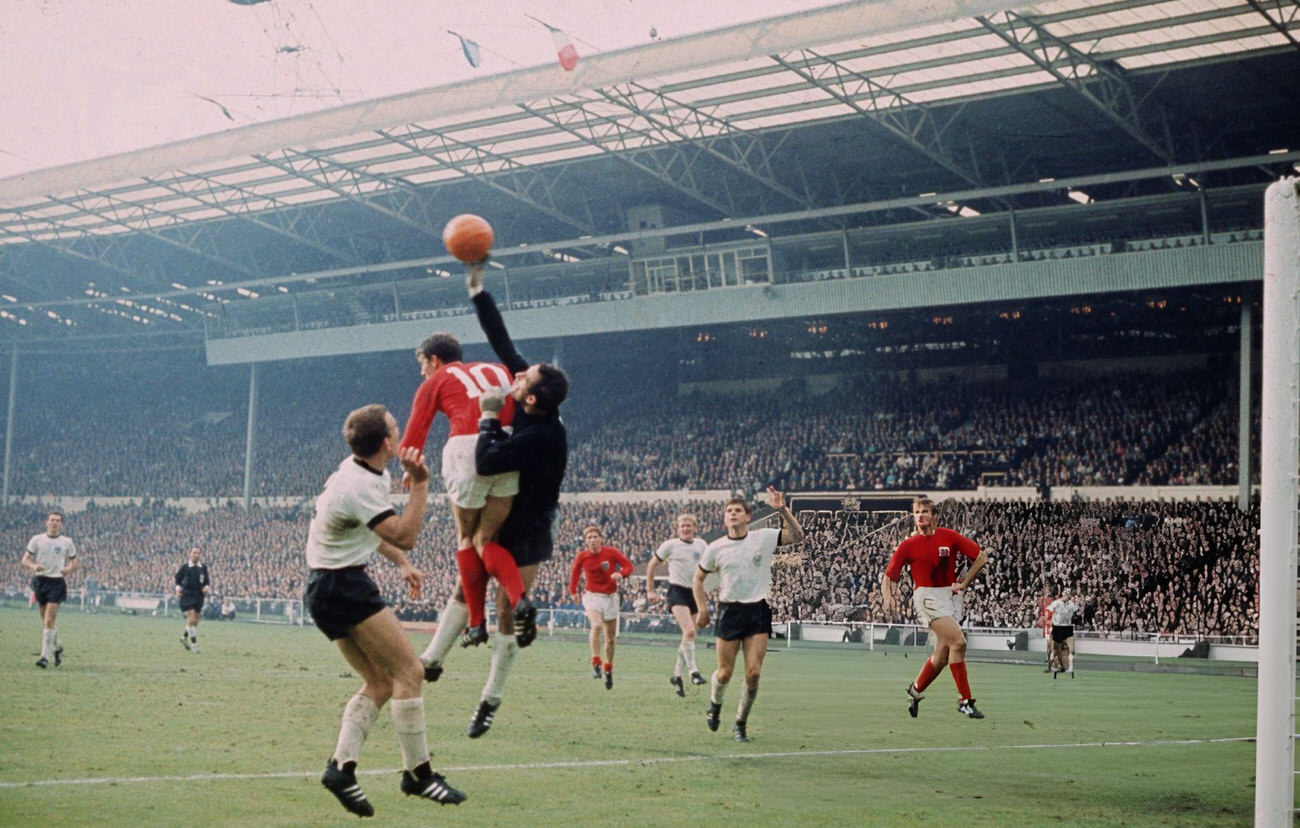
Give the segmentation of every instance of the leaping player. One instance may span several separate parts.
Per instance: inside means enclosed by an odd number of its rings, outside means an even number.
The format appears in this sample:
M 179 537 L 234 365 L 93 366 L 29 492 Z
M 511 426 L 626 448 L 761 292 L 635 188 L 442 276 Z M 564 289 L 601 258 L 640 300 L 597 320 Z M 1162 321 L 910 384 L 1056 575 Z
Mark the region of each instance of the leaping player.
M 440 616 L 437 636 L 460 633 L 461 646 L 477 646 L 489 640 L 485 620 L 485 603 L 488 578 L 495 578 L 509 598 L 519 646 L 527 646 L 536 636 L 536 610 L 527 596 L 516 562 L 497 539 L 519 487 L 517 471 L 478 476 L 475 463 L 480 411 L 479 401 L 485 392 L 511 388 L 514 376 L 502 363 L 464 362 L 461 345 L 451 334 L 435 333 L 421 342 L 415 353 L 424 380 L 417 390 L 400 446 L 423 450 L 431 423 L 439 411 L 448 416 L 450 432 L 442 453 L 442 473 L 458 534 L 456 560 L 460 584 Z M 499 418 L 508 426 L 514 413 L 514 400 L 507 395 Z M 430 665 L 425 659 L 426 674 Z

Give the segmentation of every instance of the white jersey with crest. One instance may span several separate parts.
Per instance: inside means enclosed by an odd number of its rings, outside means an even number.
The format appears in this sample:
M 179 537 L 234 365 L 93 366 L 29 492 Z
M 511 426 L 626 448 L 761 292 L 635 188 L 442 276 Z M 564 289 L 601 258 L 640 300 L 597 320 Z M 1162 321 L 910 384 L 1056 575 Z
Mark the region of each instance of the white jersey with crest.
M 669 583 L 688 588 L 692 586 L 694 575 L 701 557 L 708 545 L 702 538 L 696 537 L 689 543 L 677 536 L 662 543 L 653 554 L 660 561 L 667 562 Z
M 77 553 L 75 545 L 71 539 L 63 535 L 52 537 L 45 533 L 33 535 L 26 548 L 38 566 L 37 575 L 52 578 L 64 578 L 60 571 L 72 559 L 76 557 Z
M 1047 609 L 1051 616 L 1051 622 L 1053 626 L 1072 626 L 1074 617 L 1080 610 L 1078 605 L 1062 598 L 1058 598 L 1049 605 Z
M 354 456 L 347 457 L 328 479 L 322 492 L 317 498 L 313 517 L 310 524 L 306 550 L 307 564 L 313 569 L 339 569 L 368 564 L 382 540 L 371 528 L 388 516 L 397 513 L 389 501 L 390 477 L 388 470 L 377 471 L 367 466 Z
M 774 528 L 750 529 L 745 537 L 737 540 L 725 535 L 710 543 L 701 557 L 698 567 L 708 572 L 718 572 L 720 576 L 719 602 L 751 603 L 767 599 L 770 586 L 773 555 L 779 543 L 780 530 Z

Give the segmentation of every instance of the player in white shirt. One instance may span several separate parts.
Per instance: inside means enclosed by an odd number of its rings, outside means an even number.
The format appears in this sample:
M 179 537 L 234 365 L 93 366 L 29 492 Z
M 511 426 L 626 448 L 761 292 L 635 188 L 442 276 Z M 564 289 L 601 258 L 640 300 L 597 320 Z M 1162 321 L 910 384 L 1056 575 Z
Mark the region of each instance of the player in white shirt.
M 701 558 L 693 579 L 693 592 L 699 611 L 696 620 L 698 627 L 708 626 L 709 618 L 704 582 L 708 574 L 717 571 L 720 575 L 716 649 L 718 665 L 710 680 L 711 692 L 706 722 L 711 732 L 718 729 L 723 694 L 732 675 L 738 650 L 744 653 L 746 692 L 739 704 L 733 731 L 735 741 L 748 742 L 747 717 L 756 698 L 762 665 L 771 633 L 771 610 L 766 601 L 771 581 L 771 567 L 777 546 L 800 543 L 805 536 L 802 528 L 787 506 L 783 494 L 769 485 L 767 492 L 769 502 L 783 517 L 783 529 L 749 529 L 753 511 L 748 501 L 734 497 L 724 505 L 723 524 L 727 534 L 710 543 Z
M 57 667 L 61 664 L 64 649 L 58 639 L 56 621 L 59 608 L 67 594 L 65 577 L 78 567 L 76 546 L 69 538 L 62 535 L 64 516 L 59 510 L 51 510 L 47 515 L 45 533 L 35 535 L 30 539 L 21 561 L 22 566 L 32 571 L 34 575 L 31 585 L 37 602 L 43 630 L 40 658 L 34 664 L 44 670 L 51 659 Z
M 1047 611 L 1051 619 L 1051 636 L 1049 645 L 1054 661 L 1052 675 L 1055 680 L 1059 672 L 1068 672 L 1073 679 L 1075 675 L 1074 662 L 1074 636 L 1073 625 L 1074 617 L 1081 611 L 1079 606 L 1071 600 L 1069 591 L 1063 589 L 1061 597 L 1049 604 Z
M 667 563 L 669 584 L 667 594 L 667 604 L 682 633 L 670 682 L 679 697 L 684 697 L 683 669 L 688 673 L 692 684 L 701 685 L 705 683 L 696 663 L 696 645 L 697 629 L 694 618 L 698 610 L 692 587 L 694 573 L 707 544 L 702 538 L 697 537 L 698 519 L 694 514 L 681 514 L 676 521 L 677 536 L 662 543 L 651 556 L 646 569 L 647 598 L 653 603 L 656 595 L 655 572 L 660 563 Z
M 444 804 L 458 804 L 467 798 L 431 769 L 421 688 L 423 669 L 412 644 L 365 568 L 377 551 L 398 567 L 414 598 L 419 596 L 424 578 L 405 554 L 415 543 L 422 527 L 428 496 L 429 472 L 418 447 L 400 448 L 397 422 L 382 405 L 369 405 L 349 413 L 342 432 L 353 453 L 331 475 L 317 499 L 306 546 L 306 559 L 311 571 L 304 600 L 317 627 L 337 645 L 349 665 L 363 677 L 364 685 L 345 706 L 337 745 L 320 781 L 350 813 L 371 817 L 375 811 L 356 781 L 355 768 L 362 746 L 383 705 L 391 699 L 392 716 L 404 763 L 400 791 Z M 397 457 L 410 483 L 408 504 L 399 516 L 388 500 L 392 481 L 385 466 Z

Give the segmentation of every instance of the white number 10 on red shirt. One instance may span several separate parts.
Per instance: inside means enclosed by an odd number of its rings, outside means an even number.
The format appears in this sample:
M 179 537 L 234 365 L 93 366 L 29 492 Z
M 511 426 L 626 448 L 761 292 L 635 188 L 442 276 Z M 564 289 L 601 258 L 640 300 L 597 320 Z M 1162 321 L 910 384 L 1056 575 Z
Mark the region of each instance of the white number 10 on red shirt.
M 463 386 L 469 399 L 477 399 L 487 390 L 495 388 L 507 389 L 513 384 L 508 373 L 502 366 L 492 363 L 474 363 L 468 366 L 468 370 L 463 366 L 450 365 L 445 367 L 446 372 L 457 379 Z

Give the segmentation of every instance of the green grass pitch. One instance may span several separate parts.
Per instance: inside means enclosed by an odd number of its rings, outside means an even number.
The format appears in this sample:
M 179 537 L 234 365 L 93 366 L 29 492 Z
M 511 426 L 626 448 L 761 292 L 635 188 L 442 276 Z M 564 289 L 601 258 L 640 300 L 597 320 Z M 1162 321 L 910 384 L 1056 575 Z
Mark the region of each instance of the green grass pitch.
M 734 743 L 729 731 L 741 685 L 735 680 L 725 699 L 723 727 L 715 734 L 704 727 L 705 687 L 678 699 L 667 681 L 674 654 L 670 646 L 623 642 L 617 651 L 614 690 L 591 678 L 585 641 L 543 639 L 521 653 L 493 730 L 477 741 L 464 735 L 488 666 L 487 648 L 454 651 L 443 679 L 424 690 L 434 765 L 470 798 L 456 809 L 405 797 L 397 789 L 400 756 L 386 709 L 366 745 L 358 775 L 383 825 L 989 825 L 1246 825 L 1253 817 L 1255 680 L 1238 676 L 1164 674 L 1080 668 L 1078 679 L 1050 679 L 1039 666 L 974 661 L 969 668 L 973 691 L 987 719 L 975 722 L 957 714 L 955 689 L 946 670 L 929 690 L 918 719 L 908 718 L 903 690 L 919 668 L 920 654 L 778 644 L 768 656 L 747 744 Z M 0 609 L 0 678 L 7 695 L 0 719 L 0 825 L 336 825 L 356 823 L 316 781 L 333 748 L 342 707 L 359 686 L 332 645 L 315 629 L 205 622 L 200 628 L 201 656 L 181 648 L 179 620 L 82 613 L 68 607 L 59 618 L 67 659 L 60 669 L 34 667 L 40 631 L 34 611 Z M 715 654 L 701 645 L 701 668 L 708 674 Z

